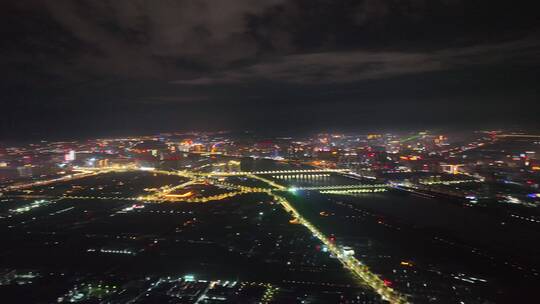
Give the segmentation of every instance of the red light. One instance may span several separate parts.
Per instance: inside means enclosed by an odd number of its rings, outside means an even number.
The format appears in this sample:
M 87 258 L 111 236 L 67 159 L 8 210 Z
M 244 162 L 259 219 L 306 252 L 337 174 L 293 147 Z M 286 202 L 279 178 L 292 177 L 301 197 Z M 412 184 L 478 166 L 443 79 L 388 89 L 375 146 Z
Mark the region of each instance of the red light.
M 386 280 L 383 280 L 383 284 L 388 287 L 390 287 L 392 284 L 392 282 L 388 280 L 384 279 Z

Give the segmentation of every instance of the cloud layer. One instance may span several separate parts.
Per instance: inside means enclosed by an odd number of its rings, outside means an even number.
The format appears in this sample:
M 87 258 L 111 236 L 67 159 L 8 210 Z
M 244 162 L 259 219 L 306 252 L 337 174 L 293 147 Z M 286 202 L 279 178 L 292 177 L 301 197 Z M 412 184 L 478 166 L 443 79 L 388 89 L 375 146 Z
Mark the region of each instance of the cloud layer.
M 63 132 L 85 121 L 76 131 L 93 125 L 97 128 L 138 128 L 140 120 L 157 128 L 207 127 L 206 122 L 257 127 L 260 121 L 277 122 L 284 127 L 310 110 L 309 116 L 318 117 L 328 126 L 387 116 L 386 108 L 412 109 L 406 120 L 419 121 L 428 117 L 433 121 L 442 119 L 432 113 L 453 111 L 452 119 L 467 120 L 477 117 L 490 118 L 485 112 L 509 114 L 500 119 L 523 121 L 521 114 L 508 107 L 510 103 L 528 109 L 527 114 L 540 110 L 536 88 L 540 70 L 540 27 L 536 9 L 524 3 L 515 4 L 502 1 L 432 0 L 94 0 L 19 0 L 0 3 L 0 90 L 4 94 L 0 101 L 4 115 L 0 127 L 4 134 L 49 128 Z M 339 104 L 341 109 L 332 116 L 340 119 L 326 119 L 329 105 Z M 271 104 L 288 104 L 288 112 L 279 110 Z
M 59 0 L 55 1 L 23 1 L 7 4 L 6 15 L 11 23 L 24 21 L 29 25 L 16 29 L 9 38 L 13 41 L 13 51 L 3 50 L 4 55 L 12 60 L 15 56 L 20 64 L 29 65 L 45 74 L 53 74 L 61 80 L 67 78 L 87 80 L 93 77 L 142 78 L 155 78 L 182 83 L 200 84 L 218 82 L 238 82 L 251 76 L 293 82 L 344 82 L 435 70 L 446 68 L 456 60 L 467 61 L 466 57 L 488 52 L 494 63 L 514 58 L 513 51 L 521 52 L 524 43 L 534 43 L 525 39 L 536 33 L 531 14 L 524 8 L 520 9 L 501 7 L 494 3 L 483 7 L 481 1 L 471 5 L 468 1 L 452 0 L 431 1 L 415 0 L 390 1 L 386 0 L 342 1 L 229 0 L 225 1 L 193 0 L 176 1 L 170 0 L 149 1 L 140 0 L 76 1 Z M 512 21 L 501 30 L 501 22 L 506 20 Z M 495 56 L 498 47 L 502 48 L 499 57 Z M 54 72 L 47 69 L 45 65 L 54 67 Z M 486 62 L 485 58 L 478 58 L 478 62 Z M 33 56 L 38 51 L 41 58 Z M 504 13 L 504 19 L 496 13 Z
M 212 75 L 189 79 L 172 81 L 177 84 L 195 85 L 232 84 L 265 80 L 291 83 L 308 84 L 318 84 L 347 83 L 370 79 L 379 79 L 426 72 L 448 70 L 474 65 L 480 66 L 502 64 L 523 65 L 538 64 L 540 56 L 540 41 L 526 39 L 506 43 L 481 45 L 430 52 L 349 51 L 345 52 L 332 52 L 296 55 L 283 56 L 278 59 L 217 73 Z

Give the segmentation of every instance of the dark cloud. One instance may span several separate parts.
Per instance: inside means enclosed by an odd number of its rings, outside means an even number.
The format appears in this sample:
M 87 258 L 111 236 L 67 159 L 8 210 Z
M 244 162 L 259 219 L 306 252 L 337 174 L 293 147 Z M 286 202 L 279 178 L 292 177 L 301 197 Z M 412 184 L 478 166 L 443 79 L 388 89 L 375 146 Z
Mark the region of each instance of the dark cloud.
M 442 109 L 463 113 L 463 108 L 470 107 L 470 117 L 480 114 L 489 102 L 494 109 L 506 110 L 508 99 L 521 100 L 530 110 L 539 111 L 535 81 L 538 75 L 540 43 L 537 12 L 526 5 L 500 1 L 428 0 L 178 0 L 41 1 L 21 0 L 1 3 L 0 88 L 4 94 L 1 102 L 5 113 L 1 127 L 4 135 L 13 133 L 18 136 L 39 124 L 45 132 L 55 132 L 78 124 L 84 115 L 87 127 L 104 115 L 110 117 L 109 123 L 91 129 L 134 129 L 135 119 L 150 121 L 153 128 L 209 127 L 203 120 L 215 122 L 215 127 L 258 127 L 258 121 L 278 121 L 286 128 L 286 117 L 300 117 L 302 111 L 309 109 L 314 117 L 326 112 L 326 104 L 339 104 L 351 118 L 364 117 L 365 109 L 370 109 L 370 117 L 381 115 L 381 108 L 371 104 L 402 105 L 418 109 L 409 113 L 413 121 Z M 270 104 L 289 104 L 294 114 L 276 110 Z M 340 125 L 344 120 L 323 119 L 320 126 Z M 519 115 L 508 115 L 507 120 L 520 120 Z M 457 122 L 466 118 L 462 115 L 453 115 Z M 72 133 L 81 132 L 82 126 L 77 126 Z M 264 109 L 267 116 L 261 117 L 259 110 Z M 453 109 L 453 103 L 462 109 Z
M 174 81 L 171 83 L 191 85 L 234 84 L 246 82 L 266 80 L 294 83 L 309 84 L 349 83 L 363 80 L 387 78 L 405 75 L 453 69 L 476 65 L 484 66 L 491 65 L 509 64 L 525 66 L 530 65 L 538 65 L 540 61 L 540 41 L 535 38 L 509 42 L 447 49 L 428 52 L 367 51 L 330 52 L 283 56 L 276 60 L 258 63 L 245 67 L 221 72 L 214 75 Z

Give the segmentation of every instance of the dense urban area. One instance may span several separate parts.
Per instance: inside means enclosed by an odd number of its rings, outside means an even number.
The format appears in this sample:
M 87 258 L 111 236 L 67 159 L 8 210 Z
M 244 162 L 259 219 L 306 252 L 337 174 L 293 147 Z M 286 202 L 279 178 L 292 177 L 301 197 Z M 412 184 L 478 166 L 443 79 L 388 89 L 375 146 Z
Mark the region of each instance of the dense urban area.
M 540 282 L 540 135 L 501 131 L 446 132 L 427 131 L 361 134 L 319 134 L 303 137 L 269 137 L 250 132 L 172 133 L 145 136 L 54 142 L 1 143 L 0 153 L 0 298 L 12 303 L 471 303 L 531 303 Z

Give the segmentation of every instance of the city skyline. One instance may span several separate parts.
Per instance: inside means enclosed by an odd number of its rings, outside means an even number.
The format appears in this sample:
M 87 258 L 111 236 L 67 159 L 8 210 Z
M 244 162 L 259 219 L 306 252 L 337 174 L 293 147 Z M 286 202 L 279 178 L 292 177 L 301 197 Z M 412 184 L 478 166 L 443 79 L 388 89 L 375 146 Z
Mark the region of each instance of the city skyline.
M 0 5 L 0 300 L 2 304 L 98 303 L 117 304 L 495 304 L 535 303 L 540 282 L 540 20 L 533 4 L 477 0 L 3 0 Z
M 540 273 L 539 236 L 540 134 L 497 131 L 425 132 L 347 133 L 326 132 L 308 135 L 269 136 L 255 133 L 213 132 L 179 132 L 79 140 L 0 143 L 0 236 L 10 246 L 0 251 L 0 296 L 9 303 L 74 303 L 157 303 L 181 301 L 188 303 L 262 303 L 275 304 L 306 303 L 507 303 L 526 302 L 534 297 Z

